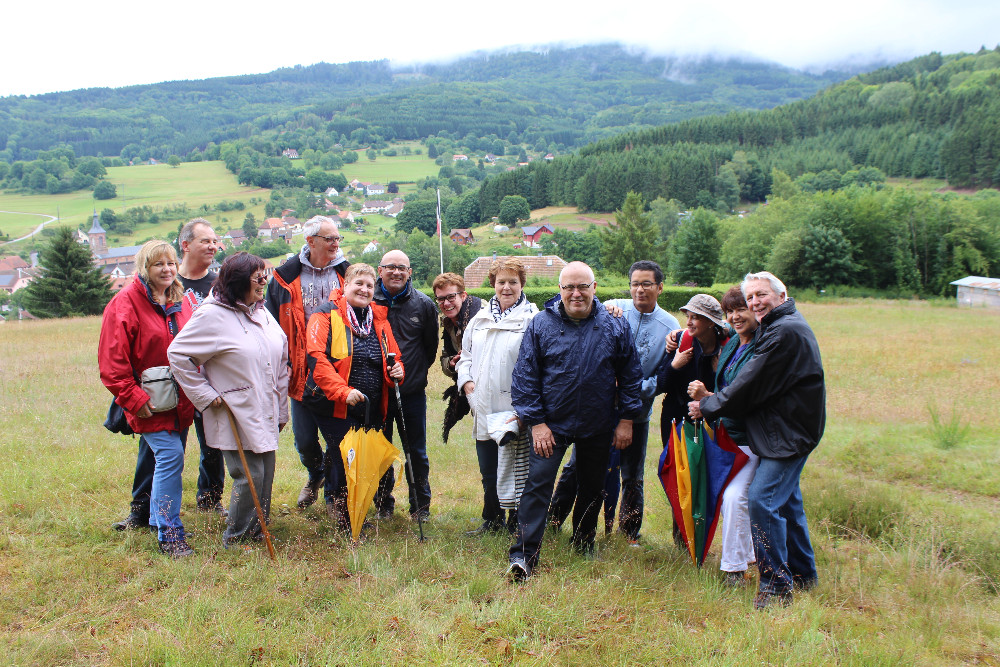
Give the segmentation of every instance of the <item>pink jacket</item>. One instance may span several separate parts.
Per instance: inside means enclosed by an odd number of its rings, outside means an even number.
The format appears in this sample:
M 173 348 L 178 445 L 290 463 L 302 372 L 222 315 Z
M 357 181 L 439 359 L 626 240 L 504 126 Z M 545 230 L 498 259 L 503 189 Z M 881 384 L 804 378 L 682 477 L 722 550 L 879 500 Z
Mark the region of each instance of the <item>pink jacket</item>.
M 277 450 L 279 426 L 288 422 L 288 346 L 284 332 L 267 310 L 259 306 L 251 310 L 243 306 L 230 307 L 219 302 L 213 295 L 204 301 L 169 347 L 168 356 L 174 376 L 196 408 L 202 412 L 207 445 L 217 449 L 233 450 L 237 448 L 225 407 L 208 407 L 219 395 L 233 412 L 244 448 L 257 453 Z

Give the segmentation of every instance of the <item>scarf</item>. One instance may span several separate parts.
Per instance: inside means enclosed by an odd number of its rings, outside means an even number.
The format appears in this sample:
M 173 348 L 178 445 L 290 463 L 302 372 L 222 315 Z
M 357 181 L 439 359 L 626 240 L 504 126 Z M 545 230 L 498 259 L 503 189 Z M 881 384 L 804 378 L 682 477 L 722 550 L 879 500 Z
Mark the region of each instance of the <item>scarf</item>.
M 353 333 L 361 337 L 366 337 L 371 334 L 373 322 L 373 313 L 370 306 L 366 306 L 364 310 L 364 317 L 363 321 L 359 321 L 353 306 L 348 305 L 347 311 L 348 321 Z
M 498 296 L 493 296 L 490 300 L 490 305 L 491 313 L 495 323 L 499 322 L 509 315 L 511 312 L 525 301 L 525 294 L 522 292 L 517 300 L 508 308 L 502 311 Z

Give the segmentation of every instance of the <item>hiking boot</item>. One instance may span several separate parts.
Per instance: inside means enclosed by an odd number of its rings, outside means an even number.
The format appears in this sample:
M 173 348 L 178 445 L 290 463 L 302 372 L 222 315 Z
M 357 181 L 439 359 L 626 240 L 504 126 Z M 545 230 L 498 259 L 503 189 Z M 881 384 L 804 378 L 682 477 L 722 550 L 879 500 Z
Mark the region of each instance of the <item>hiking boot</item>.
M 518 583 L 526 581 L 531 575 L 525 561 L 519 558 L 511 561 L 505 575 L 510 582 Z
M 298 496 L 297 505 L 300 509 L 304 509 L 314 504 L 318 497 L 318 491 L 324 480 L 325 479 L 321 478 L 315 481 L 307 481 Z
M 139 530 L 149 530 L 152 532 L 156 531 L 156 527 L 149 524 L 148 517 L 148 512 L 143 516 L 133 512 L 122 520 L 114 523 L 111 526 L 114 531 Z
M 774 607 L 786 607 L 791 604 L 793 597 L 791 592 L 779 593 L 774 593 L 758 591 L 753 601 L 753 608 L 756 610 L 764 610 Z
M 478 528 L 465 532 L 465 536 L 470 537 L 476 537 L 493 534 L 497 534 L 506 529 L 503 523 L 497 523 L 488 521 L 484 521 Z
M 737 571 L 733 572 L 723 572 L 723 585 L 728 588 L 744 588 L 748 585 L 750 578 L 747 571 Z
M 160 551 L 174 559 L 177 559 L 190 556 L 196 552 L 187 544 L 186 539 L 182 539 L 174 541 L 160 541 L 159 544 Z

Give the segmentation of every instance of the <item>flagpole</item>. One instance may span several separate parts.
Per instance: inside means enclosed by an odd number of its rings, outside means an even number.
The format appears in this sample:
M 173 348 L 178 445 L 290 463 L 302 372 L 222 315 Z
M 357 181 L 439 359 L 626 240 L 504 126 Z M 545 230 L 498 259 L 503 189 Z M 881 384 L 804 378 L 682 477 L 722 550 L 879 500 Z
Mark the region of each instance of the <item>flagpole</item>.
M 444 273 L 443 254 L 443 244 L 442 223 L 441 214 L 440 191 L 441 190 L 437 189 L 437 207 L 436 211 L 437 225 L 437 231 L 439 238 L 439 248 L 441 273 Z

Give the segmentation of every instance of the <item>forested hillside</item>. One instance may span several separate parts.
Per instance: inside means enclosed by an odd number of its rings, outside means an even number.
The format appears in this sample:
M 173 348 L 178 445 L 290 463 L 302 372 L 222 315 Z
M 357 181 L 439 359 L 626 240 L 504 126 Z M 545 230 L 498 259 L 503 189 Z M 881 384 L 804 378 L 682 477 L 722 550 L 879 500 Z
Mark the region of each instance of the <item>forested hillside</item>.
M 253 136 L 270 129 L 292 129 L 305 124 L 333 137 L 331 144 L 358 131 L 386 141 L 421 138 L 444 131 L 458 137 L 495 135 L 511 144 L 543 142 L 574 147 L 617 132 L 741 108 L 765 108 L 808 96 L 848 74 L 833 71 L 818 77 L 770 64 L 724 60 L 693 61 L 650 57 L 612 44 L 568 49 L 553 48 L 544 53 L 485 54 L 442 65 L 423 65 L 394 70 L 387 61 L 316 65 L 277 70 L 267 74 L 171 82 L 114 89 L 100 88 L 0 99 L 0 161 L 34 160 L 37 153 L 65 143 L 79 156 L 117 156 L 127 160 L 191 156 L 223 141 Z M 287 137 L 285 143 L 299 150 L 314 147 L 304 140 Z

